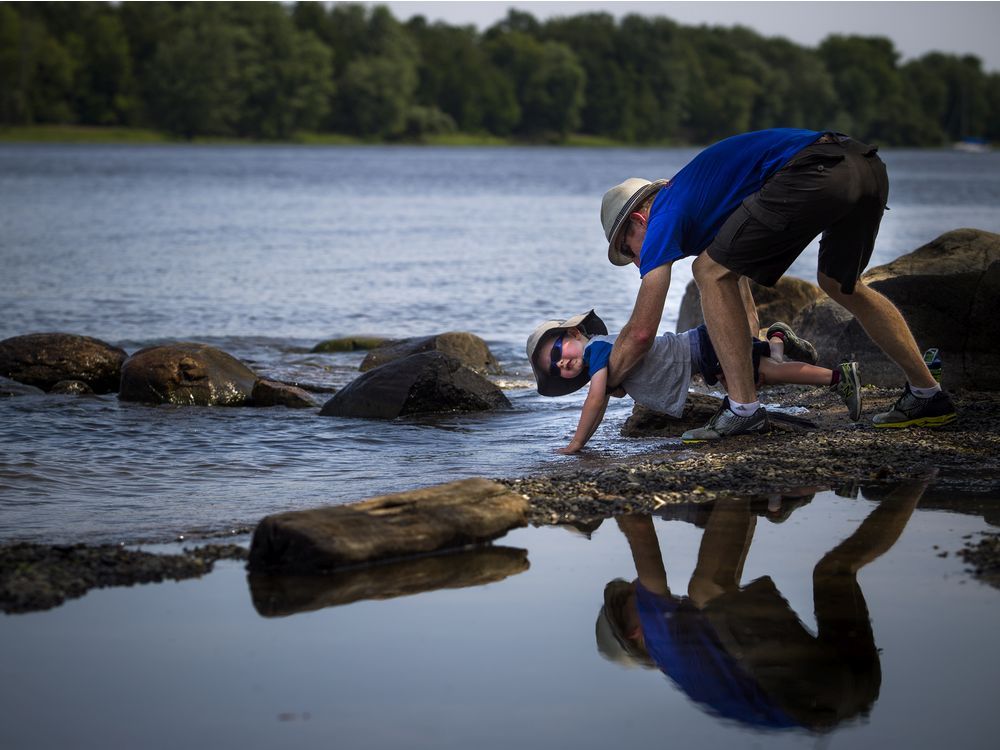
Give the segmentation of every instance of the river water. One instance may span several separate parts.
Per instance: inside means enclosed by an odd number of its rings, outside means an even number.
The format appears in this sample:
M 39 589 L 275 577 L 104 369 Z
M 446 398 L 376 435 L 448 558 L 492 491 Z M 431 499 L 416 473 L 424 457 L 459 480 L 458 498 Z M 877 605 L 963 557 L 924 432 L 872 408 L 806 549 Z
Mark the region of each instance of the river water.
M 361 354 L 309 354 L 310 347 L 326 337 L 365 334 L 405 337 L 466 329 L 486 339 L 506 372 L 500 380 L 515 408 L 507 413 L 384 422 L 322 418 L 312 411 L 154 407 L 117 402 L 116 397 L 29 396 L 0 400 L 0 540 L 139 542 L 246 527 L 270 512 L 352 500 L 473 475 L 513 476 L 581 460 L 593 463 L 644 453 L 664 441 L 622 441 L 616 433 L 632 407 L 626 398 L 614 404 L 585 458 L 554 456 L 574 428 L 582 395 L 544 400 L 534 393 L 524 352 L 525 337 L 540 320 L 595 308 L 614 330 L 626 322 L 639 282 L 637 271 L 609 266 L 598 215 L 602 191 L 628 176 L 669 177 L 696 152 L 691 149 L 499 149 L 1 145 L 0 155 L 0 338 L 45 330 L 93 335 L 132 352 L 149 343 L 192 339 L 228 350 L 265 375 L 339 388 L 356 375 Z M 1000 154 L 891 150 L 883 152 L 893 185 L 874 263 L 885 263 L 950 229 L 969 226 L 1000 232 Z M 691 264 L 675 264 L 663 326 L 672 330 Z M 815 246 L 790 271 L 812 279 Z

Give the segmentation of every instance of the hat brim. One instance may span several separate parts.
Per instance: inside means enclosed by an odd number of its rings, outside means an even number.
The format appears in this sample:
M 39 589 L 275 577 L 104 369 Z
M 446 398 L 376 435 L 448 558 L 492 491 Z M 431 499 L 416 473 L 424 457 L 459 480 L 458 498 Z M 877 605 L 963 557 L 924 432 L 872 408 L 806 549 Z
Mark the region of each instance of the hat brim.
M 570 379 L 550 375 L 547 368 L 541 370 L 536 362 L 536 355 L 540 346 L 554 336 L 574 328 L 582 328 L 588 336 L 608 334 L 607 326 L 593 310 L 562 320 L 549 320 L 538 326 L 528 339 L 526 352 L 535 377 L 539 394 L 550 397 L 566 395 L 580 389 L 589 381 L 589 374 L 583 371 L 577 377 Z
M 660 179 L 640 188 L 621 209 L 613 225 L 608 248 L 608 257 L 610 262 L 617 266 L 625 266 L 633 263 L 633 257 L 625 254 L 620 250 L 621 233 L 632 211 L 650 196 L 669 184 L 669 179 Z

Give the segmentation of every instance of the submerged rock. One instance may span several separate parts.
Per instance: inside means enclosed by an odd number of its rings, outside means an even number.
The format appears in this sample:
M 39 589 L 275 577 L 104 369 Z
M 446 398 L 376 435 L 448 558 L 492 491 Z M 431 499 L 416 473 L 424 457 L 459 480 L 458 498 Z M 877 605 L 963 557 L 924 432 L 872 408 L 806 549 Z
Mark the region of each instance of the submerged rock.
M 484 411 L 510 407 L 510 403 L 499 388 L 452 357 L 435 351 L 411 355 L 403 359 L 395 360 L 363 374 L 343 388 L 322 407 L 321 414 L 327 416 L 391 419 L 401 416 L 426 413 Z
M 85 382 L 77 380 L 63 380 L 55 384 L 50 391 L 50 393 L 57 394 L 67 394 L 86 395 L 94 393 L 93 389 Z
M 254 372 L 240 361 L 223 351 L 203 344 L 185 342 L 147 348 L 135 353 L 123 364 L 119 396 L 122 400 L 159 404 L 240 406 L 252 403 L 252 394 L 257 378 Z
M 8 397 L 28 395 L 44 395 L 45 392 L 41 389 L 34 386 L 29 385 L 4 377 L 0 377 L 0 397 Z
M 872 268 L 861 277 L 868 285 L 886 296 L 901 310 L 922 350 L 933 346 L 939 349 L 943 365 L 942 383 L 947 388 L 1000 389 L 1000 340 L 992 330 L 996 315 L 996 302 L 1000 297 L 1000 235 L 975 229 L 958 229 L 944 234 L 924 246 L 885 265 Z M 905 379 L 903 373 L 868 337 L 854 317 L 827 297 L 803 310 L 794 324 L 798 334 L 812 341 L 820 355 L 819 364 L 830 368 L 850 357 L 859 361 L 862 383 L 891 387 L 901 386 Z
M 766 287 L 751 281 L 751 288 L 761 326 L 766 327 L 775 322 L 791 322 L 801 310 L 818 299 L 825 296 L 818 286 L 802 279 L 783 275 L 774 287 Z M 688 283 L 679 310 L 676 331 L 681 332 L 694 328 L 704 322 L 701 306 L 700 293 L 696 284 L 693 280 Z
M 390 342 L 389 338 L 375 337 L 353 336 L 355 337 L 344 337 L 331 339 L 323 341 L 315 345 L 311 350 L 312 353 L 340 352 L 347 351 L 370 350 L 384 345 Z
M 377 497 L 358 503 L 282 513 L 266 517 L 257 525 L 251 545 L 248 568 L 253 572 L 309 574 L 377 561 L 403 558 L 490 541 L 503 535 L 510 529 L 526 525 L 528 500 L 498 483 L 479 477 L 412 491 Z
M 314 408 L 319 405 L 313 396 L 301 388 L 284 383 L 265 379 L 258 379 L 252 388 L 252 404 L 259 407 L 282 406 L 289 408 Z
M 61 381 L 74 380 L 85 382 L 95 393 L 110 393 L 118 389 L 122 365 L 127 356 L 125 351 L 97 339 L 81 335 L 61 333 L 39 333 L 19 336 L 0 341 L 0 375 L 48 391 Z
M 455 358 L 465 366 L 479 373 L 500 373 L 500 367 L 485 341 L 472 333 L 464 332 L 449 332 L 431 336 L 411 338 L 391 342 L 370 351 L 360 366 L 360 371 L 367 371 L 392 361 L 415 354 L 430 351 L 437 351 Z

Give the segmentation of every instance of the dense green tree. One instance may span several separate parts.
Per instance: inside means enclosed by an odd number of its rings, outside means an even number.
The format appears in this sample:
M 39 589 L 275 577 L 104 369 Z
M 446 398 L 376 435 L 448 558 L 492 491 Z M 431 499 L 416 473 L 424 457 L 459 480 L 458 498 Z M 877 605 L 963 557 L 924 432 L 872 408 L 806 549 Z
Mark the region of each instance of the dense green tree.
M 631 142 L 708 142 L 742 130 L 787 126 L 836 129 L 887 145 L 938 145 L 968 136 L 1000 138 L 1000 74 L 984 72 L 977 57 L 933 53 L 904 64 L 888 39 L 833 35 L 813 49 L 737 27 L 688 27 L 665 18 L 630 15 L 618 21 L 605 12 L 539 21 L 529 13 L 515 10 L 485 32 L 415 18 L 403 25 L 386 8 L 357 3 L 125 2 L 0 2 L 0 123 L 146 124 L 181 136 L 220 135 L 286 139 L 303 130 L 337 131 L 374 139 L 412 139 L 457 130 L 556 141 L 576 131 Z

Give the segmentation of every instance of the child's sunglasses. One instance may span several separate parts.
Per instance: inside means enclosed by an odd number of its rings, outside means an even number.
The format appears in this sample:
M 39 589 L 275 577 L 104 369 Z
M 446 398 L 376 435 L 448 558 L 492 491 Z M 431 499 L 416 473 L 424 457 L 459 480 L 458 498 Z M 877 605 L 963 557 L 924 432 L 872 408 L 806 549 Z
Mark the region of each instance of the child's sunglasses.
M 550 354 L 550 376 L 559 377 L 561 373 L 558 363 L 562 358 L 563 334 L 557 337 L 553 343 Z

